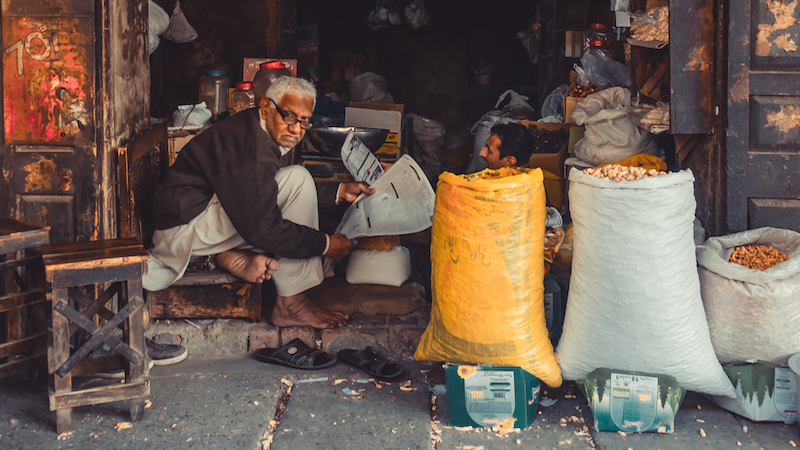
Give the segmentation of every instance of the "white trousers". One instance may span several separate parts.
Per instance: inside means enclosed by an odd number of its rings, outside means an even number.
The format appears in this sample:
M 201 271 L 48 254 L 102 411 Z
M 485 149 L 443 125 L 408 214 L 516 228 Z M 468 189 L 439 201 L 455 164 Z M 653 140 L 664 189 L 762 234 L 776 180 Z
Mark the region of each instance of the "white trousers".
M 200 258 L 233 249 L 248 249 L 262 254 L 268 250 L 255 248 L 244 241 L 234 227 L 215 194 L 203 212 L 186 224 L 163 230 L 156 230 L 153 237 L 153 245 L 149 251 L 148 272 L 143 278 L 143 288 L 152 291 L 165 289 L 183 276 L 192 258 Z M 302 166 L 293 165 L 280 169 L 275 176 L 278 186 L 277 201 L 284 219 L 319 230 L 316 187 L 310 173 Z M 277 257 L 279 269 L 272 274 L 278 295 L 289 296 L 301 293 L 321 283 L 323 278 L 321 256 L 308 259 L 293 259 Z

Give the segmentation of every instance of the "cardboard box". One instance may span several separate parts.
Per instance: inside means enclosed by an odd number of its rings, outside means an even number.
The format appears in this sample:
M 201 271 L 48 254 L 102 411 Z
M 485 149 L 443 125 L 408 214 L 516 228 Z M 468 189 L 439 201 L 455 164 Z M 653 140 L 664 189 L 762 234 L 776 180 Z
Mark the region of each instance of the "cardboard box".
M 680 387 L 675 378 L 667 375 L 603 368 L 599 368 L 589 374 L 581 387 L 590 405 L 594 419 L 595 430 L 600 431 L 646 432 L 673 433 L 675 416 L 687 391 Z
M 581 99 L 577 97 L 572 97 L 569 95 L 577 86 L 577 82 L 572 82 L 570 85 L 564 98 L 564 123 L 573 123 L 572 114 L 577 104 Z
M 520 367 L 504 367 L 457 365 L 445 364 L 445 373 L 450 420 L 449 426 L 458 426 L 520 428 L 526 428 L 535 420 L 540 392 L 540 380 Z
M 251 82 L 256 73 L 259 71 L 260 64 L 267 62 L 277 61 L 279 60 L 285 64 L 287 69 L 289 70 L 292 76 L 297 76 L 297 59 L 261 58 L 245 57 L 243 64 L 243 82 Z
M 544 293 L 544 302 L 546 326 L 550 334 L 550 340 L 559 340 L 562 332 L 563 322 L 561 291 L 560 287 L 549 272 L 544 279 L 545 290 Z
M 566 160 L 568 152 L 568 142 L 561 147 L 557 153 L 538 153 L 532 155 L 526 167 L 534 168 L 539 167 L 552 173 L 560 178 L 564 178 L 564 161 Z M 540 129 L 551 130 L 563 130 L 569 133 L 571 125 L 562 123 L 547 123 L 532 121 L 522 120 L 518 123 L 527 127 L 531 125 L 535 126 Z
M 797 381 L 795 375 L 791 369 L 774 367 L 763 363 L 745 364 L 731 364 L 722 366 L 735 388 L 736 399 L 720 396 L 708 396 L 714 403 L 723 408 L 757 422 L 764 421 L 783 422 L 787 424 L 797 421 Z
M 380 149 L 375 152 L 377 156 L 395 156 L 399 157 L 401 148 L 403 144 L 402 139 L 402 124 L 404 105 L 399 104 L 369 103 L 350 102 L 349 106 L 345 109 L 345 126 L 367 127 L 374 128 L 387 129 L 390 131 L 385 143 Z
M 566 33 L 565 57 L 570 58 L 580 58 L 582 55 L 582 51 L 583 31 L 571 31 L 567 30 Z

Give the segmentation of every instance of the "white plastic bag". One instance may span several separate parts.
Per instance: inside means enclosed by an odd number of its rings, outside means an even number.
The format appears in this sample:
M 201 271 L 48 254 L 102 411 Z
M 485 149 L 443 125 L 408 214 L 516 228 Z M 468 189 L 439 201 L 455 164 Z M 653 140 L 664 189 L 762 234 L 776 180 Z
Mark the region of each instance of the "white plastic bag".
M 494 108 L 500 108 L 500 105 L 504 105 L 502 109 L 502 115 L 508 117 L 523 119 L 535 120 L 535 110 L 527 101 L 529 97 L 522 95 L 511 89 L 509 89 L 502 93 L 499 97 Z
M 391 250 L 387 251 L 377 250 L 356 250 L 351 253 L 346 271 L 346 278 L 349 284 L 374 284 L 394 286 L 400 286 L 407 280 L 411 273 L 410 253 L 405 247 L 397 246 Z
M 386 79 L 381 75 L 371 72 L 367 72 L 356 76 L 350 79 L 348 85 L 351 100 L 358 102 L 381 103 L 394 103 L 393 97 L 388 93 L 387 88 Z
M 212 113 L 204 101 L 194 105 L 179 105 L 177 110 L 173 114 L 173 125 L 176 127 L 192 127 L 201 126 L 211 121 Z
M 585 125 L 585 133 L 583 138 L 575 144 L 575 153 L 578 158 L 593 165 L 613 163 L 640 153 L 644 153 L 659 156 L 659 150 L 654 136 L 633 124 L 627 116 L 631 105 L 630 96 L 630 90 L 618 87 L 613 87 L 591 94 L 576 105 L 572 117 L 573 121 L 578 125 Z
M 704 244 L 697 247 L 697 256 L 702 295 L 712 341 L 718 358 L 723 364 L 741 362 L 754 359 L 779 364 L 785 363 L 791 355 L 800 352 L 800 233 L 788 230 L 766 227 L 723 236 L 709 238 Z M 789 255 L 790 260 L 763 271 L 753 270 L 728 261 L 735 247 L 750 244 L 771 245 Z
M 196 31 L 188 22 L 180 7 L 180 1 L 176 0 L 175 6 L 173 10 L 173 14 L 170 19 L 168 28 L 163 34 L 164 37 L 176 43 L 186 43 L 194 41 L 198 36 Z
M 169 24 L 169 16 L 159 5 L 150 0 L 148 4 L 148 34 L 149 54 L 153 53 L 159 45 L 160 41 L 158 36 L 165 32 Z
M 575 64 L 579 84 L 591 84 L 603 89 L 616 86 L 628 88 L 631 86 L 630 68 L 624 64 L 606 56 L 588 53 L 581 56 L 581 63 L 580 68 Z
M 573 169 L 569 174 L 570 213 L 574 223 L 573 263 L 563 333 L 557 349 L 564 379 L 581 380 L 598 367 L 663 374 L 675 377 L 683 388 L 703 393 L 732 396 L 734 389 L 715 356 L 702 303 L 696 265 L 693 223 L 695 214 L 694 178 L 690 170 L 633 181 L 619 182 L 596 178 Z
M 415 113 L 409 113 L 413 123 L 413 132 L 419 141 L 424 150 L 438 157 L 440 156 L 446 133 L 444 125 L 435 120 L 427 118 Z
M 428 23 L 429 17 L 425 5 L 424 0 L 412 0 L 404 9 L 404 13 L 408 23 L 411 28 L 416 29 L 420 28 Z

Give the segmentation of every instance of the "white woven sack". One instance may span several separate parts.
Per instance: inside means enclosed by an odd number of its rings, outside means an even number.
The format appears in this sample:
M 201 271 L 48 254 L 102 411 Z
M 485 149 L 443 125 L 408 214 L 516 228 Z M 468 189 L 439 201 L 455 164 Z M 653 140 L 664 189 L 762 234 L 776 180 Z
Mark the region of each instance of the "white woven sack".
M 583 380 L 590 372 L 601 367 L 664 374 L 675 377 L 683 388 L 708 394 L 734 396 L 734 389 L 714 354 L 701 299 L 696 265 L 693 222 L 696 208 L 692 172 L 687 171 L 620 183 L 592 177 L 572 168 L 569 174 L 570 213 L 574 224 L 573 265 L 563 333 L 557 349 L 564 380 Z
M 719 360 L 724 364 L 741 362 L 754 359 L 784 365 L 793 354 L 800 352 L 800 233 L 789 230 L 765 227 L 724 236 L 709 238 L 704 244 L 697 247 L 697 255 L 702 296 L 713 345 Z M 763 271 L 753 270 L 728 261 L 735 247 L 750 244 L 771 245 L 789 255 L 790 260 Z

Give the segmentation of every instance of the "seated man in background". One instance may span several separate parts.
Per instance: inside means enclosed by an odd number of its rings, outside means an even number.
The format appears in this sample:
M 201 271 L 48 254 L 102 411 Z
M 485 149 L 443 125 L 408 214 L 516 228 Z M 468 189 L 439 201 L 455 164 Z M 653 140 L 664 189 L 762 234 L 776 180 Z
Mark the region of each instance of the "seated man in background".
M 288 77 L 277 78 L 265 91 L 264 86 L 255 86 L 258 107 L 240 112 L 219 122 L 190 141 L 182 150 L 154 195 L 155 230 L 148 266 L 148 273 L 143 279 L 144 289 L 162 290 L 182 277 L 191 260 L 215 255 L 218 266 L 248 282 L 257 283 L 273 278 L 278 296 L 270 321 L 277 326 L 310 326 L 320 329 L 337 327 L 345 324 L 348 318 L 345 314 L 316 307 L 305 295 L 305 291 L 320 284 L 323 279 L 321 256 L 340 259 L 350 252 L 352 242 L 340 234 L 328 235 L 318 230 L 318 193 L 312 177 L 304 167 L 292 164 L 291 149 L 300 142 L 309 127 L 317 92 L 312 84 L 304 79 Z M 319 196 L 322 202 L 353 201 L 361 192 L 372 193 L 366 183 L 339 184 L 337 191 Z
M 515 123 L 509 123 L 507 124 L 500 124 L 491 128 L 491 135 L 487 140 L 485 146 L 480 150 L 480 155 L 484 160 L 487 168 L 492 169 L 497 169 L 504 167 L 524 166 L 528 163 L 535 147 L 535 142 L 525 126 Z

